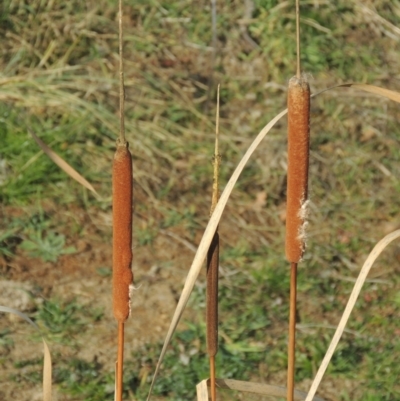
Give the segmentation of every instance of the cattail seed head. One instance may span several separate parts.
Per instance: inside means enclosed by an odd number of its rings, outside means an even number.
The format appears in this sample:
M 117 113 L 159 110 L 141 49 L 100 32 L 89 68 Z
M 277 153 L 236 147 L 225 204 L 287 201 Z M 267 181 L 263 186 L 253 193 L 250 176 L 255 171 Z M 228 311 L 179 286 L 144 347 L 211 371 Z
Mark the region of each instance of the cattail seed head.
M 113 268 L 113 310 L 115 319 L 120 322 L 124 322 L 129 317 L 130 311 L 130 287 L 133 280 L 133 276 L 131 268 L 132 258 L 132 158 L 127 143 L 118 146 L 114 156 L 113 167 Z
M 218 273 L 219 263 L 219 235 L 216 231 L 207 254 L 207 281 L 206 304 L 207 338 L 207 351 L 210 356 L 215 356 L 218 351 L 218 279 L 219 271 Z
M 287 183 L 287 202 L 286 225 L 286 257 L 290 263 L 297 263 L 300 261 L 305 249 L 305 231 L 307 210 L 308 184 L 309 148 L 310 101 L 310 89 L 307 81 L 305 77 L 298 78 L 294 77 L 289 80 L 288 97 L 288 160 Z

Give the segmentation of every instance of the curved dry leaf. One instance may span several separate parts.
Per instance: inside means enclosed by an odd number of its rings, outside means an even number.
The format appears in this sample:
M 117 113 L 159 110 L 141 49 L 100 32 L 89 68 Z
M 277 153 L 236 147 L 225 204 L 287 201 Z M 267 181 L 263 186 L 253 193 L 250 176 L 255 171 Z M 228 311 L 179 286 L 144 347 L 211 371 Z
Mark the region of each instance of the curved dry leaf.
M 42 335 L 42 338 L 44 349 L 43 379 L 43 401 L 51 401 L 52 397 L 52 367 L 51 356 L 49 348 Z M 10 313 L 16 315 L 20 317 L 30 324 L 40 333 L 40 330 L 36 323 L 31 320 L 28 316 L 21 312 L 15 309 L 0 305 L 0 312 Z
M 34 139 L 40 147 L 52 161 L 56 164 L 65 172 L 72 178 L 89 190 L 98 196 L 98 194 L 90 183 L 83 177 L 73 168 L 58 155 L 39 138 L 32 130 L 28 129 L 29 132 Z
M 316 392 L 329 363 L 342 335 L 351 313 L 357 300 L 369 272 L 374 262 L 386 247 L 394 240 L 400 237 L 400 230 L 397 230 L 390 234 L 389 234 L 376 244 L 366 260 L 361 270 L 348 301 L 344 312 L 334 335 L 323 360 L 319 368 L 315 378 L 307 395 L 306 401 L 311 401 L 313 398 Z
M 176 308 L 165 339 L 150 387 L 147 401 L 149 401 L 151 396 L 155 381 L 157 377 L 164 356 L 173 334 L 182 315 L 201 269 L 201 267 L 215 231 L 218 225 L 227 202 L 235 184 L 243 169 L 252 154 L 262 140 L 278 120 L 287 113 L 287 108 L 271 120 L 260 132 L 252 143 L 239 163 L 224 190 L 206 228 L 187 276 L 178 304 Z M 335 88 L 342 87 L 355 88 L 379 95 L 400 103 L 400 94 L 390 90 L 371 85 L 355 83 L 346 83 L 337 85 L 323 90 L 311 96 L 311 98 Z
M 400 93 L 383 88 L 372 85 L 356 83 L 346 83 L 344 84 L 338 84 L 323 90 L 311 96 L 314 97 L 318 95 L 328 91 L 332 89 L 343 87 L 344 88 L 353 88 L 361 90 L 381 96 L 394 101 L 400 104 Z

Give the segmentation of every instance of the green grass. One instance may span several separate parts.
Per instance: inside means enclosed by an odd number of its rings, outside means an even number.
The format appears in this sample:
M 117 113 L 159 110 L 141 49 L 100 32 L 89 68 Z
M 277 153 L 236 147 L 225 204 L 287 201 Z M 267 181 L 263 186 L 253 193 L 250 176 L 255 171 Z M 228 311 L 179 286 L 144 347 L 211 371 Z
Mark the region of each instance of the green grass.
M 55 375 L 55 382 L 59 384 L 60 392 L 83 399 L 99 401 L 112 397 L 114 391 L 113 374 L 104 375 L 101 365 L 95 362 L 90 362 L 77 358 L 72 358 L 56 368 L 54 373 Z
M 221 182 L 222 188 L 255 134 L 286 104 L 284 85 L 295 71 L 295 19 L 291 5 L 273 0 L 255 0 L 253 15 L 247 18 L 243 1 L 218 2 L 218 50 L 214 66 L 210 49 L 212 35 L 209 2 L 126 0 L 125 43 L 127 136 L 134 156 L 135 198 L 135 252 L 142 256 L 135 272 L 139 281 L 153 265 L 167 265 L 177 281 L 168 280 L 178 294 L 192 254 L 177 262 L 170 243 L 159 251 L 163 230 L 169 230 L 196 246 L 208 217 L 210 203 L 216 83 L 221 83 Z M 118 125 L 116 2 L 35 2 L 5 1 L 0 5 L 0 34 L 4 38 L 0 64 L 0 213 L 3 223 L 0 233 L 0 277 L 8 278 L 19 258 L 35 258 L 57 268 L 61 257 L 79 256 L 78 242 L 96 233 L 108 247 L 111 230 L 102 227 L 102 216 L 111 214 L 110 168 Z M 387 226 L 397 228 L 400 160 L 398 106 L 377 98 L 339 89 L 312 100 L 310 185 L 311 207 L 308 248 L 299 273 L 299 327 L 296 381 L 313 378 L 353 285 L 344 278 L 354 278 L 372 245 L 387 232 Z M 286 122 L 281 122 L 262 143 L 240 179 L 220 225 L 224 274 L 221 278 L 221 345 L 218 362 L 219 376 L 276 382 L 286 369 L 288 267 L 284 257 L 284 217 L 286 177 Z M 373 13 L 368 15 L 360 5 L 340 0 L 336 2 L 306 2 L 302 8 L 302 61 L 304 71 L 312 75 L 311 84 L 313 92 L 341 82 L 365 82 L 398 90 L 397 34 L 389 24 L 396 25 L 400 2 L 385 0 L 372 1 Z M 394 322 L 399 312 L 398 246 L 390 246 L 370 275 L 381 281 L 366 285 L 346 333 L 324 380 L 336 386 L 339 381 L 358 383 L 363 389 L 344 386 L 337 395 L 337 399 L 388 400 L 399 398 L 398 335 Z M 204 333 L 204 284 L 201 279 L 190 305 L 191 311 L 169 350 L 156 389 L 159 399 L 193 399 L 195 383 L 208 375 Z M 102 400 L 112 395 L 113 372 L 96 361 L 55 354 L 55 382 L 67 399 Z M 81 349 L 75 339 L 85 324 L 98 321 L 100 312 L 86 311 L 78 301 L 49 298 L 34 314 L 52 340 Z M 126 397 L 144 399 L 160 348 L 160 343 L 147 343 L 128 356 L 126 373 Z M 28 127 L 91 182 L 103 198 L 96 199 L 47 159 L 28 132 Z M 109 260 L 94 268 L 99 277 L 109 280 Z M 266 191 L 266 206 L 257 211 L 253 206 L 258 193 Z M 0 332 L 1 349 L 13 348 L 9 333 Z M 39 382 L 37 372 L 28 377 L 14 377 L 24 383 Z M 48 213 L 47 201 L 56 205 Z M 375 19 L 379 14 L 387 23 Z
M 40 205 L 41 195 L 35 193 L 39 207 L 35 212 L 33 208 L 29 209 L 31 214 L 27 214 L 21 217 L 15 218 L 6 217 L 5 222 L 8 228 L 2 232 L 0 239 L 0 256 L 11 257 L 15 254 L 17 248 L 21 251 L 25 252 L 29 257 L 38 258 L 45 262 L 57 262 L 59 256 L 69 254 L 75 253 L 76 249 L 73 245 L 67 246 L 65 235 L 58 230 L 54 225 L 54 221 L 51 215 L 45 213 Z
M 46 334 L 53 341 L 57 340 L 63 342 L 68 341 L 71 335 L 77 335 L 85 326 L 89 322 L 95 322 L 100 320 L 103 314 L 103 312 L 99 309 L 88 310 L 88 308 L 81 305 L 75 300 L 70 301 L 67 303 L 62 302 L 59 300 L 46 300 L 39 308 L 35 316 L 38 325 L 43 326 Z

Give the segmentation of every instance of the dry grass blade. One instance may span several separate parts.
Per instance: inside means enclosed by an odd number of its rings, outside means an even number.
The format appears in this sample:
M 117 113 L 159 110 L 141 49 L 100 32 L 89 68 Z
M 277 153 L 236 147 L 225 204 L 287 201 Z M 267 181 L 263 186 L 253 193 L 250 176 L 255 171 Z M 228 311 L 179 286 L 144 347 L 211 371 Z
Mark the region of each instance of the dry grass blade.
M 345 84 L 341 84 L 332 86 L 317 93 L 310 97 L 314 97 L 318 95 L 333 89 L 341 87 L 348 88 L 352 88 L 362 90 L 374 94 L 384 97 L 395 102 L 400 103 L 400 93 L 384 88 L 378 87 L 373 85 L 356 83 L 347 83 Z
M 48 346 L 42 335 L 42 339 L 44 347 L 44 352 L 43 375 L 43 382 L 42 386 L 43 390 L 43 401 L 51 401 L 52 397 L 52 369 L 51 354 Z M 33 326 L 36 330 L 40 332 L 40 330 L 36 323 L 31 320 L 28 316 L 21 312 L 12 308 L 0 305 L 0 312 L 2 312 L 14 314 L 20 317 Z
M 371 8 L 359 1 L 356 2 L 356 3 L 363 13 L 374 21 L 375 21 L 387 27 L 392 33 L 389 32 L 385 29 L 380 28 L 382 32 L 390 37 L 391 37 L 397 41 L 400 35 L 400 28 L 393 24 L 389 21 L 381 16 L 377 13 L 376 9 Z
M 29 132 L 36 142 L 49 158 L 65 172 L 72 178 L 89 190 L 98 196 L 99 196 L 91 184 L 74 169 L 42 141 L 32 130 L 28 129 Z
M 346 325 L 360 293 L 369 272 L 376 259 L 391 242 L 400 237 L 400 230 L 397 230 L 389 234 L 376 244 L 366 260 L 361 270 L 348 301 L 347 305 L 327 351 L 309 391 L 309 392 L 305 401 L 311 401 L 313 398 L 316 392 L 329 363 L 343 333 Z

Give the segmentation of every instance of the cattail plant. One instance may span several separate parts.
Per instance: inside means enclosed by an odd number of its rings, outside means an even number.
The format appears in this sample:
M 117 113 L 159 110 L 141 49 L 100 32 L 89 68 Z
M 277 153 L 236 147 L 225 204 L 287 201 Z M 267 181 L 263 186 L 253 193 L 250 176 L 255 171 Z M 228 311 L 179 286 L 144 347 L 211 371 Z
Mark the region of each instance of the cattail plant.
M 219 236 L 217 227 L 207 254 L 207 285 L 206 308 L 207 344 L 207 351 L 209 356 L 210 366 L 210 374 L 211 396 L 212 401 L 216 401 L 216 385 L 215 362 L 215 357 L 218 351 L 218 280 L 219 258 Z M 216 128 L 216 133 L 214 159 L 214 168 L 213 181 L 212 200 L 210 214 L 211 216 L 218 201 L 219 193 L 219 168 L 220 160 L 218 139 L 219 129 L 219 91 L 220 87 L 218 84 L 217 95 Z
M 294 393 L 295 342 L 296 316 L 297 278 L 297 265 L 301 260 L 305 247 L 305 234 L 308 188 L 309 144 L 310 94 L 310 89 L 307 81 L 300 71 L 300 40 L 299 17 L 299 0 L 296 0 L 297 55 L 297 74 L 290 79 L 288 87 L 288 97 L 287 101 L 288 111 L 288 156 L 287 189 L 286 236 L 285 252 L 287 260 L 291 263 L 289 333 L 288 356 L 287 401 L 293 401 Z
M 288 96 L 288 157 L 287 190 L 286 235 L 286 243 L 285 250 L 287 259 L 291 264 L 290 297 L 289 340 L 288 365 L 288 401 L 293 401 L 294 380 L 295 346 L 296 308 L 297 265 L 300 261 L 305 247 L 305 233 L 307 205 L 308 162 L 309 158 L 309 116 L 310 94 L 309 86 L 305 78 L 294 77 L 289 81 Z
M 123 64 L 122 25 L 122 1 L 119 0 L 119 40 L 120 62 L 120 135 L 117 141 L 117 149 L 114 157 L 113 166 L 113 177 L 112 181 L 113 191 L 113 310 L 114 316 L 118 323 L 118 343 L 117 362 L 116 385 L 116 401 L 122 401 L 123 381 L 124 328 L 124 324 L 130 313 L 130 286 L 132 285 L 133 277 L 131 268 L 132 258 L 132 186 L 133 182 L 132 173 L 132 157 L 129 150 L 129 146 L 125 139 L 124 116 L 124 87 Z

